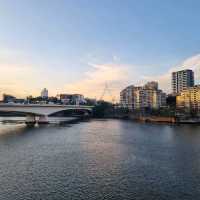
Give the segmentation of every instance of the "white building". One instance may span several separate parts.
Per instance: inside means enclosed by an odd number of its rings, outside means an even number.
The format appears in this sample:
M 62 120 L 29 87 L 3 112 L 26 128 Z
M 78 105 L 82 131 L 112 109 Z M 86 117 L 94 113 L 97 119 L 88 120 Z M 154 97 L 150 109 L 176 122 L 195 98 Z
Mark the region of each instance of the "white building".
M 41 97 L 44 98 L 48 98 L 48 91 L 45 87 L 41 92 Z
M 163 91 L 158 89 L 158 83 L 156 82 L 149 82 L 143 86 L 138 87 L 132 86 L 134 85 L 129 86 L 120 92 L 120 102 L 121 106 L 130 109 L 128 110 L 142 109 L 144 108 L 157 109 L 166 105 L 166 95 Z
M 58 95 L 59 98 L 63 104 L 70 104 L 75 105 L 84 104 L 86 102 L 83 95 L 79 94 L 62 94 Z
M 122 107 L 127 108 L 131 110 L 134 109 L 134 92 L 135 88 L 132 84 L 131 86 L 129 86 L 124 89 L 120 92 L 120 103 Z

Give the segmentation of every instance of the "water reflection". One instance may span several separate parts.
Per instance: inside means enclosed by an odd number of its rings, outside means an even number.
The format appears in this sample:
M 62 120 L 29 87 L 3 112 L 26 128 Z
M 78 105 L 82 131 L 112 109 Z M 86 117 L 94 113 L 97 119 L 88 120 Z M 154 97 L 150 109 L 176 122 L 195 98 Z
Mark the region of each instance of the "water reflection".
M 151 124 L 144 124 L 134 123 L 130 121 L 110 120 L 94 120 L 82 123 L 75 123 L 71 125 L 51 125 L 28 128 L 22 124 L 0 124 L 0 200 L 21 199 L 49 199 L 78 199 L 110 199 L 117 200 L 126 199 L 130 200 L 135 199 L 162 199 L 196 199 L 200 194 L 200 137 L 199 126 L 194 126 L 188 125 L 178 126 Z

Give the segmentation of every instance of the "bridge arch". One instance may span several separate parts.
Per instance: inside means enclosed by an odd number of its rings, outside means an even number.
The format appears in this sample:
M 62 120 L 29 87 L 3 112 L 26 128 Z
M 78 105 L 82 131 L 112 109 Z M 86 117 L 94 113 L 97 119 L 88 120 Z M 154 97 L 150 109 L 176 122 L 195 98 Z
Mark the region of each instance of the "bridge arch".
M 41 120 L 45 120 L 46 123 L 48 120 L 48 116 L 52 115 L 56 113 L 67 111 L 82 112 L 83 114 L 88 113 L 86 114 L 91 114 L 92 110 L 93 107 L 89 106 L 85 106 L 69 105 L 44 105 L 32 104 L 34 105 L 29 104 L 25 105 L 21 104 L 10 104 L 12 105 L 4 104 L 0 104 L 0 111 L 5 112 L 9 112 L 22 113 L 27 116 L 27 119 L 30 123 L 35 122 L 35 116 L 39 116 Z

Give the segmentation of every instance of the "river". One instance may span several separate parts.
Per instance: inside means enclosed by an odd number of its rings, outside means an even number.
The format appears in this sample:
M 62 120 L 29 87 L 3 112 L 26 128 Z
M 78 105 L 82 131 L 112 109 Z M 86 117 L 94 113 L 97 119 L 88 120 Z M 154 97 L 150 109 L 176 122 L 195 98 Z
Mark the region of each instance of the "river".
M 103 200 L 167 200 L 194 200 L 200 198 L 200 126 L 194 125 L 175 125 L 153 124 L 143 124 L 120 120 L 93 120 L 79 123 L 58 125 L 52 124 L 38 127 L 28 128 L 21 123 L 16 124 L 12 123 L 0 124 L 0 200 L 88 200 L 92 199 Z

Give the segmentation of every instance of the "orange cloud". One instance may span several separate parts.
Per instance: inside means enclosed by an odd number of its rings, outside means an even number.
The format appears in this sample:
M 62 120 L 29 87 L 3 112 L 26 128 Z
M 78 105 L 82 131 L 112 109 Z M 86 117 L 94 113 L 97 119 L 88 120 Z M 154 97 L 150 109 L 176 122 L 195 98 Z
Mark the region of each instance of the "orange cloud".
M 108 85 L 110 92 L 109 91 L 105 94 L 104 98 L 105 100 L 109 100 L 113 97 L 117 100 L 119 96 L 119 92 L 121 88 L 127 80 L 128 78 L 128 65 L 114 64 L 94 64 L 90 63 L 89 65 L 91 66 L 91 70 L 85 73 L 85 77 L 83 79 L 73 83 L 69 84 L 66 85 L 65 89 L 70 93 L 81 93 L 85 95 L 86 96 L 99 99 L 101 96 L 103 92 L 106 83 Z

